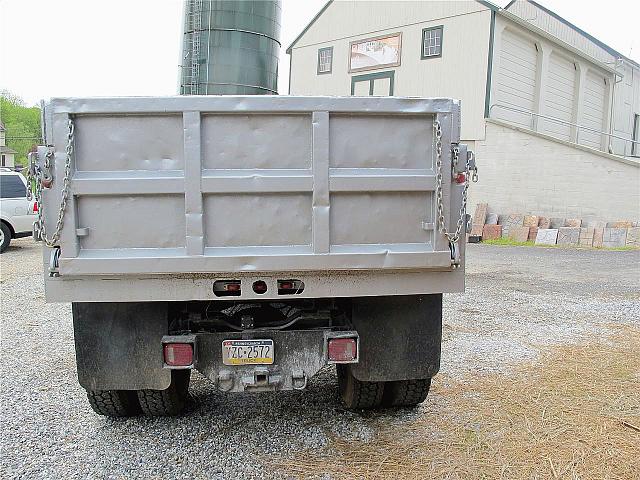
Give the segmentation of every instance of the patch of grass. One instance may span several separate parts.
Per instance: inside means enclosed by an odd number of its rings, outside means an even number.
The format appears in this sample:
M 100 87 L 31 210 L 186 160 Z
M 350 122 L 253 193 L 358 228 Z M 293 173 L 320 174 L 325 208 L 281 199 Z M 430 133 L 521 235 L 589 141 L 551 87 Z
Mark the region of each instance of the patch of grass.
M 640 397 L 638 393 L 640 365 L 640 327 L 612 325 L 610 336 L 589 337 L 583 344 L 542 349 L 538 360 L 524 365 L 510 374 L 475 375 L 460 381 L 440 375 L 434 383 L 430 396 L 416 420 L 400 420 L 398 415 L 379 414 L 374 418 L 377 434 L 372 440 L 346 440 L 331 435 L 328 447 L 303 450 L 292 458 L 280 459 L 270 457 L 266 462 L 288 478 L 385 479 L 420 479 L 547 478 L 558 479 L 597 478 L 626 479 L 637 478 L 640 471 Z
M 627 251 L 640 250 L 639 247 L 630 246 L 607 248 L 609 247 L 590 247 L 582 245 L 535 245 L 534 241 L 518 242 L 509 238 L 498 238 L 500 239 L 483 240 L 481 244 L 489 245 L 506 246 L 531 247 L 546 248 L 582 249 L 586 249 L 608 251 Z
M 508 246 L 522 246 L 531 247 L 535 245 L 533 241 L 522 242 L 518 242 L 512 239 L 508 238 L 500 238 L 498 239 L 484 240 L 480 243 L 491 245 Z

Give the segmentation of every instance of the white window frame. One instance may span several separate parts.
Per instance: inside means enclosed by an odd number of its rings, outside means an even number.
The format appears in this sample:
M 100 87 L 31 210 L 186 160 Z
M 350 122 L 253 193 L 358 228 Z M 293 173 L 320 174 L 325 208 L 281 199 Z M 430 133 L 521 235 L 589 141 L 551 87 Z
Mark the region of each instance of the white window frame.
M 430 27 L 423 29 L 422 34 L 421 59 L 434 58 L 438 58 L 442 56 L 443 32 L 444 28 L 443 24 L 438 26 Z
M 333 46 L 329 47 L 325 47 L 318 49 L 317 75 L 328 74 L 332 73 L 333 53 Z M 325 58 L 323 60 L 323 54 L 325 54 Z

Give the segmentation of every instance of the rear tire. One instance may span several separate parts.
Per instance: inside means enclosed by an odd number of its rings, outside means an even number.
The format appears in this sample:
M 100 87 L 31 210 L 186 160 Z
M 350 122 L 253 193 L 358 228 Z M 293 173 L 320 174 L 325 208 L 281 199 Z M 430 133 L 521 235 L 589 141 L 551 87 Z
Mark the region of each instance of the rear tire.
M 191 370 L 171 370 L 171 384 L 166 390 L 138 390 L 137 394 L 142 413 L 148 416 L 173 416 L 178 415 L 184 411 L 187 405 L 188 395 L 188 389 Z
M 0 222 L 0 253 L 3 253 L 8 247 L 10 243 L 11 239 L 11 231 L 7 225 L 3 222 Z
M 141 413 L 136 391 L 118 390 L 95 391 L 91 390 L 87 390 L 87 397 L 91 407 L 97 414 L 110 417 L 127 417 L 137 415 Z
M 426 400 L 430 388 L 431 380 L 429 377 L 428 379 L 421 379 L 386 382 L 382 402 L 382 406 L 387 407 L 406 407 L 415 406 Z
M 339 391 L 343 403 L 349 409 L 373 409 L 379 407 L 381 404 L 384 392 L 385 382 L 367 382 L 356 379 L 353 375 L 351 369 L 351 365 L 345 365 L 337 364 L 336 367 L 338 379 Z

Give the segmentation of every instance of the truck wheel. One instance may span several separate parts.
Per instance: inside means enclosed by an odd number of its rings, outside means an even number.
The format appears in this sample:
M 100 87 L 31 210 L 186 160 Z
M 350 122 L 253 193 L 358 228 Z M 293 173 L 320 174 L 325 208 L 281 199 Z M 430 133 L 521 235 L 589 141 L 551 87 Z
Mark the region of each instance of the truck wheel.
M 7 225 L 3 222 L 0 222 L 0 253 L 3 253 L 8 247 L 10 243 L 11 239 L 11 231 Z
M 382 401 L 385 383 L 383 382 L 367 382 L 358 380 L 353 376 L 350 365 L 341 365 L 336 365 L 340 395 L 343 402 L 348 409 L 372 409 L 380 406 Z
M 137 394 L 140 406 L 143 413 L 148 416 L 174 416 L 183 412 L 187 404 L 189 380 L 191 370 L 171 370 L 171 384 L 166 390 L 138 390 Z
M 387 407 L 399 407 L 414 406 L 423 402 L 427 397 L 430 388 L 431 380 L 430 378 L 422 379 L 386 382 L 382 402 L 382 406 Z
M 91 407 L 97 414 L 112 417 L 126 417 L 140 414 L 140 406 L 138 402 L 137 396 L 135 391 L 117 390 L 107 390 L 101 391 L 87 390 L 87 397 Z

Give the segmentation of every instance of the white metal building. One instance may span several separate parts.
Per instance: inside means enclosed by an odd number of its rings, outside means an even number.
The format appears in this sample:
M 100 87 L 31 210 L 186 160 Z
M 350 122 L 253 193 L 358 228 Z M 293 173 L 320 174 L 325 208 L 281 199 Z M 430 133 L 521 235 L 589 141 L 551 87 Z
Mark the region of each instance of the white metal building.
M 533 1 L 516 0 L 503 9 L 485 1 L 356 1 L 330 0 L 287 50 L 290 55 L 290 95 L 376 95 L 454 97 L 462 101 L 462 137 L 476 152 L 481 173 L 480 182 L 472 187 L 471 202 L 488 202 L 491 210 L 503 213 L 516 212 L 599 220 L 640 220 L 640 103 L 640 65 Z

